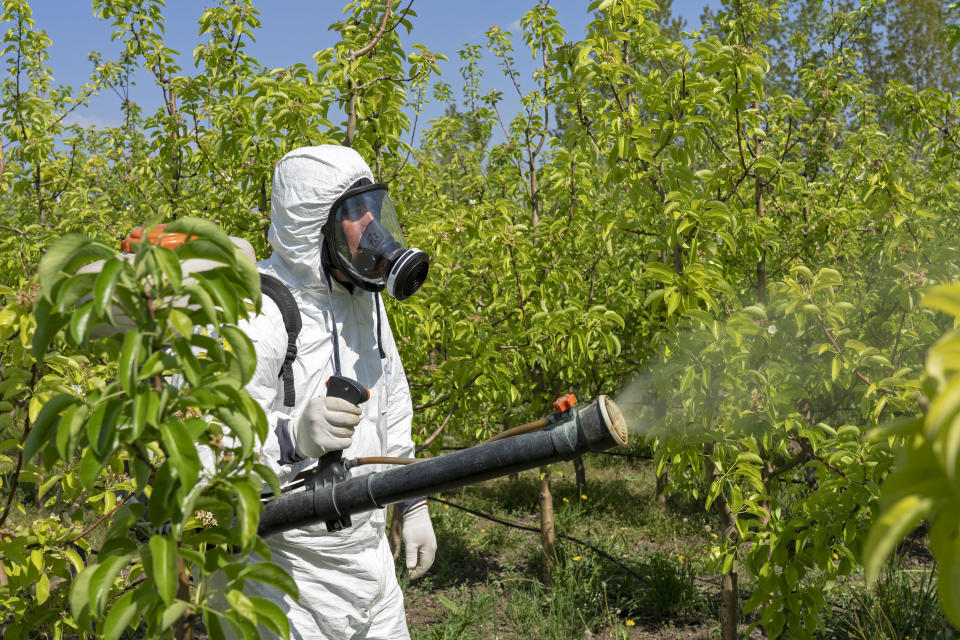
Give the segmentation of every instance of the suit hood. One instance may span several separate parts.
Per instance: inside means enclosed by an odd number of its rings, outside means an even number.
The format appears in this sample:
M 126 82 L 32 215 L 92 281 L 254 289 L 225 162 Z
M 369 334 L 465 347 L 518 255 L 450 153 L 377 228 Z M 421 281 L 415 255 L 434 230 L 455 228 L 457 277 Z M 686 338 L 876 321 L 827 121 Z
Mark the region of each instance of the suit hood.
M 322 229 L 328 218 L 331 207 L 338 197 L 363 177 L 373 181 L 372 172 L 359 154 L 351 148 L 334 144 L 299 148 L 288 153 L 277 163 L 274 173 L 271 200 L 271 221 L 268 237 L 273 250 L 290 268 L 297 280 L 304 285 L 321 284 L 323 279 L 321 270 L 323 238 Z

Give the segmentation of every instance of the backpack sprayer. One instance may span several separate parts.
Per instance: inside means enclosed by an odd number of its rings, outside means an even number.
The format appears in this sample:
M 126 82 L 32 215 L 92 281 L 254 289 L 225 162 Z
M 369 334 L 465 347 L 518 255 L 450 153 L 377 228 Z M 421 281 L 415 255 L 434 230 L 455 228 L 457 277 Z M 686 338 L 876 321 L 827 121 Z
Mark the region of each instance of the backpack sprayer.
M 329 532 L 351 527 L 351 515 L 373 510 L 404 501 L 561 461 L 571 460 L 589 451 L 602 451 L 628 442 L 626 422 L 621 411 L 609 397 L 602 395 L 593 403 L 577 410 L 575 397 L 569 393 L 554 402 L 555 412 L 544 418 L 503 432 L 483 443 L 434 458 L 412 459 L 377 457 L 343 460 L 342 451 L 332 451 L 320 458 L 316 467 L 302 474 L 277 497 L 266 498 L 258 530 L 261 536 L 313 525 L 324 522 Z M 341 375 L 332 375 L 327 382 L 327 396 L 343 398 L 358 406 L 370 398 L 369 391 L 356 381 Z M 188 240 L 183 234 L 168 234 L 159 226 L 145 237 L 149 242 L 172 248 Z M 278 293 L 268 277 L 261 274 L 263 291 L 277 302 L 280 309 L 295 303 L 286 287 Z M 358 477 L 350 477 L 349 469 L 365 464 L 394 464 L 402 466 Z M 299 315 L 291 318 L 284 311 L 284 322 L 295 358 Z M 123 249 L 129 253 L 145 236 L 143 229 L 138 229 L 123 242 Z M 293 404 L 292 376 L 284 374 L 290 365 L 285 361 L 281 374 L 289 404 Z M 196 265 L 184 265 L 184 273 L 211 268 L 206 261 L 198 260 Z M 240 239 L 230 239 L 253 260 L 252 247 Z M 102 262 L 88 265 L 85 270 L 96 270 L 103 266 Z
M 349 527 L 350 515 L 384 507 L 391 504 L 557 462 L 571 460 L 589 451 L 601 451 L 627 443 L 628 437 L 624 415 L 609 397 L 601 395 L 596 401 L 578 410 L 572 406 L 535 422 L 515 428 L 481 444 L 433 458 L 415 460 L 378 458 L 346 460 L 327 454 L 300 482 L 289 486 L 284 494 L 266 502 L 257 532 L 262 536 L 325 522 L 329 531 L 335 531 L 345 521 Z M 404 466 L 358 477 L 346 477 L 353 465 L 375 463 L 401 462 Z

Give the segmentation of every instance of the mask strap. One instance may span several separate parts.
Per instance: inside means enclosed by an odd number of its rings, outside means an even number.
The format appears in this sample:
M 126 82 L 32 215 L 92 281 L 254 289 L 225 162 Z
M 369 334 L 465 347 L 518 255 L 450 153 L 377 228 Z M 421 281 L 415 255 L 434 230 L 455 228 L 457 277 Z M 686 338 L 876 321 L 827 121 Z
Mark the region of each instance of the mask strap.
M 381 304 L 380 293 L 374 292 L 376 311 L 377 318 L 376 323 L 377 344 L 380 358 L 385 360 L 386 356 L 382 345 L 381 328 L 381 310 L 380 308 Z
M 333 342 L 334 371 L 337 376 L 342 376 L 339 349 L 339 339 L 336 321 L 333 310 L 332 284 L 328 268 L 324 267 L 323 270 L 328 289 L 328 298 L 330 306 L 330 313 L 332 326 Z

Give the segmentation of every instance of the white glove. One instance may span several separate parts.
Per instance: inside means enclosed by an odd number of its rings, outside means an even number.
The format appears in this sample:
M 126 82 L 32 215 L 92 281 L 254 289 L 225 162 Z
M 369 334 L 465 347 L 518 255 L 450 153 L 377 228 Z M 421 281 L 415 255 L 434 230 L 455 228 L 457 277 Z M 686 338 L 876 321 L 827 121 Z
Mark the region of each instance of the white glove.
M 318 458 L 331 451 L 346 449 L 351 444 L 353 432 L 361 417 L 361 408 L 344 399 L 335 397 L 321 397 L 310 400 L 303 414 L 293 430 L 293 438 L 298 455 L 303 458 Z
M 437 547 L 437 543 L 429 514 L 427 503 L 423 501 L 412 508 L 403 516 L 403 523 L 402 536 L 405 549 L 406 566 L 411 579 L 416 579 L 423 575 L 433 564 Z

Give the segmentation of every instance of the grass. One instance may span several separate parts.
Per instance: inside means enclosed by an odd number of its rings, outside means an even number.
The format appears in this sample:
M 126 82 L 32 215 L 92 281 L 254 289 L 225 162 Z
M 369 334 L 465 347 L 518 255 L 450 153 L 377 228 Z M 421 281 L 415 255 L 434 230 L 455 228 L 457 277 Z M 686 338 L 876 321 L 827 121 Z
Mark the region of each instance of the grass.
M 649 462 L 605 458 L 588 462 L 588 490 L 584 495 L 577 492 L 571 464 L 555 465 L 553 487 L 557 531 L 585 540 L 621 560 L 644 578 L 640 580 L 589 549 L 568 541 L 558 540 L 557 562 L 550 587 L 543 583 L 539 535 L 487 521 L 435 502 L 430 505 L 439 546 L 434 569 L 420 581 L 404 584 L 411 635 L 416 640 L 451 638 L 542 638 L 548 640 L 591 637 L 616 638 L 661 637 L 646 635 L 668 625 L 677 633 L 714 626 L 707 602 L 696 583 L 709 517 L 700 510 L 685 511 L 681 505 L 666 512 L 655 503 Z M 514 480 L 502 479 L 444 494 L 443 499 L 528 526 L 539 527 L 537 512 L 539 484 L 536 472 L 529 472 Z
M 456 638 L 493 640 L 666 639 L 690 638 L 708 640 L 718 637 L 718 579 L 705 567 L 704 552 L 718 523 L 696 503 L 670 500 L 665 509 L 656 502 L 653 465 L 650 461 L 589 455 L 586 461 L 588 487 L 585 498 L 577 491 L 571 463 L 552 466 L 556 530 L 587 541 L 619 559 L 643 578 L 638 579 L 591 550 L 568 541 L 558 540 L 556 566 L 551 586 L 543 584 L 539 534 L 510 528 L 434 502 L 430 507 L 439 546 L 435 566 L 423 579 L 410 583 L 400 561 L 397 566 L 407 601 L 408 622 L 413 640 Z M 828 593 L 834 608 L 818 638 L 825 640 L 960 640 L 940 612 L 930 557 L 913 554 L 890 568 L 875 589 L 867 591 L 858 575 Z M 538 528 L 538 473 L 528 472 L 513 480 L 503 478 L 441 495 L 446 500 L 517 523 Z M 741 598 L 745 601 L 751 587 L 746 576 L 740 575 Z M 759 629 L 750 638 L 765 638 Z
M 820 636 L 827 640 L 954 640 L 960 636 L 947 622 L 941 609 L 937 592 L 933 565 L 912 565 L 908 557 L 900 555 L 887 568 L 874 589 L 866 590 L 862 584 L 852 585 L 834 605 L 834 611 L 828 623 L 828 632 Z

